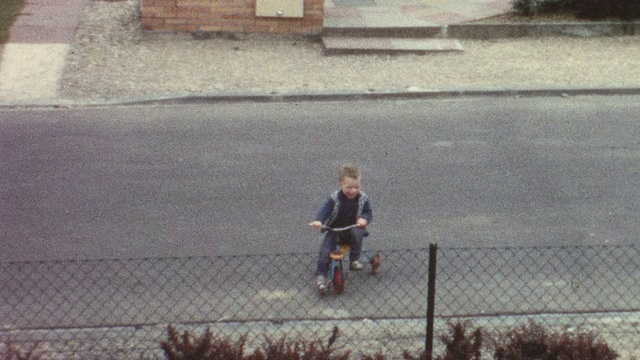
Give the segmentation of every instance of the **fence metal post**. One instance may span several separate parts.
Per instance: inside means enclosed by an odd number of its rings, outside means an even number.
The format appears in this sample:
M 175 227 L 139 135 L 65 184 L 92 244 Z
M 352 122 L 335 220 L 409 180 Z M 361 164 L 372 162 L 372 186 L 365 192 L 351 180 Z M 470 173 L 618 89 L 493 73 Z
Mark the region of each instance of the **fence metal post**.
M 434 319 L 435 293 L 436 271 L 437 244 L 430 244 L 429 251 L 428 287 L 427 298 L 427 321 L 425 347 L 425 355 L 427 360 L 432 360 L 433 345 Z

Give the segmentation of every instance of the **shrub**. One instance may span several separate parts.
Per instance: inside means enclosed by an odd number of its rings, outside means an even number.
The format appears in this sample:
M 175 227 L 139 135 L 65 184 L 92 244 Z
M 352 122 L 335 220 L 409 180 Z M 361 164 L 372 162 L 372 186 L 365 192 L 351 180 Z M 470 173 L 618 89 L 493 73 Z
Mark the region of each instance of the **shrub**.
M 549 347 L 547 359 L 587 360 L 610 360 L 617 359 L 619 356 L 615 351 L 611 350 L 606 343 L 592 334 L 587 333 L 571 334 L 565 333 L 565 334 L 554 336 Z
M 619 18 L 625 20 L 633 20 L 640 19 L 640 1 L 636 0 L 512 0 L 512 6 L 515 12 L 525 15 L 532 16 L 537 14 L 552 13 L 573 13 L 580 17 L 591 19 Z
M 581 0 L 512 0 L 512 5 L 515 12 L 522 14 L 531 16 L 532 15 L 548 13 L 567 12 L 572 12 L 576 7 L 576 3 Z
M 201 336 L 194 338 L 187 330 L 180 336 L 174 326 L 168 326 L 168 340 L 161 343 L 161 346 L 168 360 L 200 360 L 233 359 L 238 360 L 243 359 L 245 337 L 243 336 L 235 343 L 230 342 L 213 336 L 209 329 Z
M 265 337 L 263 345 L 251 354 L 245 355 L 246 334 L 242 336 L 235 342 L 212 335 L 209 329 L 200 337 L 193 337 L 187 330 L 180 336 L 173 326 L 168 326 L 168 340 L 161 343 L 168 360 L 273 360 L 348 360 L 350 355 L 349 350 L 336 355 L 334 346 L 339 335 L 339 329 L 334 326 L 333 333 L 325 345 L 319 340 L 308 342 L 303 340 L 289 341 L 284 337 L 277 341 L 273 341 Z M 497 360 L 525 360 L 529 359 L 552 360 L 614 360 L 618 358 L 618 354 L 609 348 L 607 344 L 591 333 L 554 333 L 531 320 L 529 324 L 511 329 L 498 339 L 490 339 L 495 349 L 493 358 Z M 448 322 L 449 333 L 438 338 L 446 347 L 443 355 L 435 357 L 436 360 L 482 360 L 482 350 L 485 338 L 482 327 L 469 332 L 469 322 Z M 425 352 L 415 357 L 406 351 L 402 354 L 405 360 L 424 360 L 428 358 Z M 362 356 L 362 360 L 386 360 L 385 355 L 379 354 Z M 19 357 L 15 360 L 24 359 Z
M 522 360 L 528 357 L 539 357 L 547 351 L 547 344 L 549 341 L 549 336 L 543 327 L 531 321 L 528 325 L 524 325 L 517 329 L 512 329 L 502 338 L 497 341 L 495 346 L 494 359 L 499 360 Z
M 443 335 L 439 338 L 445 345 L 445 352 L 444 356 L 437 357 L 436 360 L 481 360 L 481 350 L 483 343 L 483 338 L 482 329 L 480 328 L 475 329 L 468 337 L 466 334 L 466 329 L 470 324 L 467 322 L 459 322 L 455 323 L 449 323 L 449 327 L 450 335 Z
M 440 336 L 439 339 L 445 346 L 445 352 L 443 356 L 436 357 L 436 360 L 480 360 L 484 336 L 482 332 L 482 328 L 477 328 L 467 336 L 467 328 L 470 322 L 448 322 L 449 334 Z M 403 354 L 405 360 L 425 360 L 429 357 L 424 352 L 416 358 L 405 351 Z
M 599 19 L 613 17 L 629 20 L 640 19 L 640 2 L 637 0 L 580 0 L 580 6 L 576 8 L 578 16 L 593 19 Z
M 272 359 L 285 360 L 345 360 L 349 358 L 350 352 L 335 354 L 334 345 L 339 335 L 339 329 L 335 326 L 331 336 L 328 341 L 326 347 L 320 340 L 309 342 L 301 340 L 293 342 L 287 341 L 285 336 L 276 342 L 266 338 L 262 348 L 257 349 L 251 354 L 245 355 L 246 335 L 242 336 L 235 342 L 215 336 L 208 329 L 202 336 L 194 338 L 187 330 L 180 336 L 174 326 L 168 326 L 168 340 L 160 344 L 168 360 L 268 360 Z
M 348 360 L 350 353 L 348 351 L 342 354 L 334 354 L 335 350 L 333 347 L 339 335 L 339 328 L 335 326 L 332 334 L 328 341 L 326 347 L 322 342 L 317 340 L 310 342 L 299 340 L 295 342 L 286 342 L 286 336 L 275 342 L 265 338 L 266 343 L 261 351 L 259 348 L 253 355 L 247 359 L 252 360 L 262 360 L 271 359 L 294 360 Z
M 363 356 L 362 360 L 386 360 L 387 358 L 387 357 L 379 353 L 378 354 L 370 355 L 363 355 Z
M 590 333 L 577 335 L 568 333 L 558 334 L 547 330 L 542 326 L 532 321 L 528 325 L 524 325 L 519 328 L 513 329 L 496 342 L 494 356 L 495 360 L 522 360 L 534 358 L 544 360 L 554 360 L 558 359 L 569 360 L 613 360 L 618 358 L 618 354 L 609 348 L 608 345 Z
M 7 340 L 5 343 L 5 349 L 4 354 L 0 351 L 0 358 L 6 360 L 43 360 L 40 356 L 36 355 L 38 344 L 33 345 L 31 349 L 26 352 L 26 353 L 14 346 L 11 340 Z

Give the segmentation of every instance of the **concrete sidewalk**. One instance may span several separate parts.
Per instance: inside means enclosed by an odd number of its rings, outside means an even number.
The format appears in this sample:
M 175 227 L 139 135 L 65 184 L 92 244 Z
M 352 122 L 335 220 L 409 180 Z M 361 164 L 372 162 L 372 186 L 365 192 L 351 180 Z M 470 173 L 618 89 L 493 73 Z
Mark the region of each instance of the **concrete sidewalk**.
M 66 56 L 75 37 L 77 28 L 82 18 L 88 0 L 35 0 L 26 2 L 23 9 L 11 28 L 9 41 L 3 47 L 0 65 L 0 94 L 7 94 L 10 99 L 52 99 L 57 97 L 57 82 L 64 68 Z
M 324 28 L 365 28 L 369 29 L 382 28 L 407 28 L 424 27 L 457 24 L 490 17 L 507 13 L 511 11 L 511 0 L 372 0 L 325 0 L 325 11 Z

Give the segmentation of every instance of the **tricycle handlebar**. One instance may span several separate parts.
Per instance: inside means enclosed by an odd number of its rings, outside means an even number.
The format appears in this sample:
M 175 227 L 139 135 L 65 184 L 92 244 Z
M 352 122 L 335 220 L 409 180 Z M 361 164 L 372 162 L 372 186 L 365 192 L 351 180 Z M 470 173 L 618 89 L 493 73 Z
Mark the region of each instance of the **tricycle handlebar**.
M 322 230 L 326 230 L 330 231 L 339 232 L 345 231 L 354 228 L 359 227 L 359 225 L 357 224 L 353 224 L 348 226 L 337 228 L 332 228 L 325 225 L 322 225 Z

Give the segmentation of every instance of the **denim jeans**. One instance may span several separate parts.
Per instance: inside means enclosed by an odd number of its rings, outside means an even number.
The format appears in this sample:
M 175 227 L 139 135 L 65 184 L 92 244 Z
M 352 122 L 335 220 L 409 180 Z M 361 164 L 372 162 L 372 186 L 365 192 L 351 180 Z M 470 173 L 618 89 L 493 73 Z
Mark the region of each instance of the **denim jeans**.
M 323 234 L 322 243 L 319 254 L 316 275 L 320 275 L 327 276 L 330 262 L 329 255 L 335 249 L 338 244 L 338 241 L 343 242 L 347 242 L 351 247 L 349 258 L 350 262 L 358 260 L 361 254 L 363 238 L 364 238 L 366 230 L 362 228 L 354 228 L 343 232 L 338 232 L 328 231 Z

